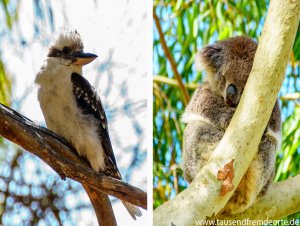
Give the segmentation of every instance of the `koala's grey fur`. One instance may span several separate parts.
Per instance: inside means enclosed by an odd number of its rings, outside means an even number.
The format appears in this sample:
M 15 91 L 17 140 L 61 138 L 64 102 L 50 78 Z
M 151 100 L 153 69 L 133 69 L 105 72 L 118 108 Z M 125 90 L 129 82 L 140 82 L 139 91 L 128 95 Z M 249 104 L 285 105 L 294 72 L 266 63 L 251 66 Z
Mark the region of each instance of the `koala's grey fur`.
M 254 56 L 256 51 L 257 45 L 253 40 L 245 36 L 241 36 L 217 42 L 215 44 L 204 47 L 198 54 L 196 58 L 196 64 L 199 69 L 206 71 L 206 82 L 198 87 L 189 103 L 183 116 L 183 121 L 188 124 L 184 132 L 183 153 L 183 165 L 184 177 L 189 183 L 192 182 L 199 169 L 205 165 L 211 154 L 218 144 L 224 134 L 235 111 L 252 67 Z M 273 180 L 275 169 L 275 158 L 276 150 L 280 147 L 281 137 L 281 116 L 278 100 L 275 105 L 270 119 L 260 143 L 258 152 L 231 199 L 223 209 L 223 213 L 235 214 L 243 211 L 249 207 L 257 198 L 265 193 Z

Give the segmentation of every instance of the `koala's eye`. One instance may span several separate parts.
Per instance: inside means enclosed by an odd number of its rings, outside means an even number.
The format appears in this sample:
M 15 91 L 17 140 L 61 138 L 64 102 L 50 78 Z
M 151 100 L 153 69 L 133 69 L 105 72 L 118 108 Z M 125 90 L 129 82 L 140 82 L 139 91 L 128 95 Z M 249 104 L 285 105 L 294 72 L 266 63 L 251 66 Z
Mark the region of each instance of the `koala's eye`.
M 232 84 L 228 86 L 226 90 L 226 99 L 225 97 L 226 104 L 230 106 L 230 107 L 234 107 L 238 104 L 239 100 L 239 96 L 238 91 L 235 85 Z
M 231 84 L 231 85 L 228 86 L 226 92 L 226 94 L 230 96 L 234 96 L 237 92 L 237 90 L 236 86 Z
M 70 53 L 71 51 L 70 47 L 65 46 L 64 48 L 63 46 L 62 52 L 66 55 Z

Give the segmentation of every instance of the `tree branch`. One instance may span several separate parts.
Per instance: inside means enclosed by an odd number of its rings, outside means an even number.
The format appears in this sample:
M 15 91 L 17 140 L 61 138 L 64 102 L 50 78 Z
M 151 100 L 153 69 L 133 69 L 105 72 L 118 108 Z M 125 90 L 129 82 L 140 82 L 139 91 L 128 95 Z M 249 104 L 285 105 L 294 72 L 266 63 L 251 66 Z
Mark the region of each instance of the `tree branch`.
M 121 200 L 146 209 L 147 207 L 147 193 L 122 181 L 104 175 L 96 172 L 91 168 L 85 160 L 78 156 L 74 148 L 61 137 L 46 128 L 38 126 L 30 120 L 17 112 L 1 104 L 0 105 L 0 135 L 9 140 L 21 146 L 28 151 L 37 156 L 46 163 L 64 179 L 67 177 L 80 182 L 83 186 L 108 195 L 111 195 Z
M 294 93 L 289 93 L 284 96 L 282 96 L 279 98 L 283 101 L 297 100 L 300 99 L 300 92 L 296 92 Z
M 256 201 L 252 206 L 242 213 L 222 218 L 217 218 L 222 220 L 226 219 L 237 220 L 242 220 L 248 218 L 252 220 L 263 220 L 268 219 L 273 220 L 280 219 L 296 212 L 300 211 L 300 175 L 288 179 L 274 184 L 270 187 L 266 195 Z M 285 204 L 289 203 L 289 205 Z
M 170 78 L 164 76 L 158 75 L 154 76 L 153 77 L 153 82 L 159 83 L 163 83 L 171 86 L 175 86 L 179 87 L 179 84 L 177 80 L 176 79 Z M 186 83 L 184 86 L 187 88 L 185 89 L 195 90 L 199 85 L 196 83 Z
M 252 70 L 249 77 L 239 104 L 235 113 L 222 139 L 205 166 L 198 172 L 194 180 L 187 189 L 168 202 L 158 208 L 154 212 L 154 221 L 155 225 L 189 225 L 193 224 L 198 220 L 204 220 L 208 217 L 215 215 L 223 208 L 230 198 L 234 191 L 228 193 L 224 196 L 220 196 L 222 181 L 217 179 L 217 172 L 234 159 L 233 169 L 234 171 L 233 186 L 236 188 L 250 164 L 255 154 L 265 128 L 269 119 L 279 91 L 284 79 L 285 72 L 288 60 L 299 22 L 300 12 L 300 0 L 280 1 L 270 1 L 268 13 L 255 57 Z
M 95 211 L 99 226 L 107 226 L 105 225 L 117 226 L 117 224 L 112 207 L 108 195 L 104 194 L 105 193 L 98 192 L 86 185 L 83 185 L 83 186 L 89 197 L 93 207 Z
M 163 32 L 160 24 L 159 19 L 155 11 L 155 6 L 153 9 L 153 16 L 159 35 L 161 44 L 163 48 L 165 55 L 169 61 L 170 64 L 173 72 L 178 82 L 179 87 L 183 95 L 183 100 L 185 107 L 188 103 L 190 98 L 189 99 L 189 95 L 182 81 L 181 77 L 178 72 L 176 63 L 168 47 L 164 38 Z

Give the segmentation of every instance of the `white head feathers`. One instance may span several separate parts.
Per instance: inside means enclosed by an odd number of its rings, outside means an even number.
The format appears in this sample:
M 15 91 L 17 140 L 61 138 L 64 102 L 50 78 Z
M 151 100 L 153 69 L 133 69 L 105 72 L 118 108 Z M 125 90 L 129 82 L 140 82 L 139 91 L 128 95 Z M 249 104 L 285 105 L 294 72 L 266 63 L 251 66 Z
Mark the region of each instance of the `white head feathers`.
M 49 49 L 53 48 L 61 50 L 62 49 L 65 47 L 69 47 L 74 50 L 83 50 L 83 43 L 80 35 L 75 29 L 65 28 L 61 28 L 58 33 L 52 41 L 50 46 Z

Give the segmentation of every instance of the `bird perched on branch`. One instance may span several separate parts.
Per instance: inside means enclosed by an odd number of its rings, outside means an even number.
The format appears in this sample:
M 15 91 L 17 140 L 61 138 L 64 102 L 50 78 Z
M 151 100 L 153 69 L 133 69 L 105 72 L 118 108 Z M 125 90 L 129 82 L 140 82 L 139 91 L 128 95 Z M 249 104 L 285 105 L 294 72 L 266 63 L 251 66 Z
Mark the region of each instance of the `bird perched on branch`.
M 198 171 L 206 164 L 214 150 L 222 138 L 236 109 L 250 73 L 252 66 L 257 45 L 250 37 L 240 36 L 217 42 L 214 44 L 204 47 L 196 56 L 196 64 L 200 70 L 206 70 L 206 82 L 198 87 L 189 103 L 183 116 L 183 121 L 188 124 L 184 132 L 183 153 L 183 168 L 185 179 L 189 182 L 193 181 Z M 277 100 L 274 108 L 258 148 L 258 151 L 252 162 L 233 195 L 223 210 L 223 213 L 235 214 L 243 211 L 249 207 L 257 198 L 265 193 L 273 180 L 275 171 L 275 160 L 276 150 L 280 148 L 281 136 L 281 121 L 279 104 Z
M 38 99 L 48 128 L 52 130 L 63 137 L 72 144 L 77 151 L 79 155 L 85 157 L 89 162 L 92 168 L 96 171 L 115 178 L 122 180 L 121 174 L 118 169 L 108 131 L 107 119 L 100 98 L 93 87 L 82 75 L 82 67 L 96 59 L 97 55 L 83 51 L 84 48 L 80 34 L 75 30 L 63 29 L 53 41 L 48 50 L 48 55 L 35 80 L 39 87 L 38 92 Z M 122 202 L 132 217 L 141 216 L 141 211 L 135 206 L 128 203 Z

